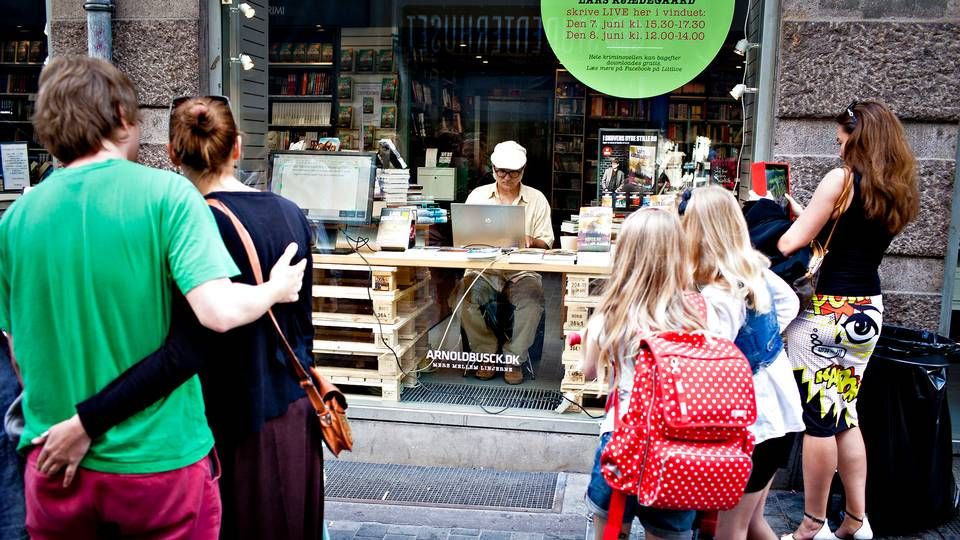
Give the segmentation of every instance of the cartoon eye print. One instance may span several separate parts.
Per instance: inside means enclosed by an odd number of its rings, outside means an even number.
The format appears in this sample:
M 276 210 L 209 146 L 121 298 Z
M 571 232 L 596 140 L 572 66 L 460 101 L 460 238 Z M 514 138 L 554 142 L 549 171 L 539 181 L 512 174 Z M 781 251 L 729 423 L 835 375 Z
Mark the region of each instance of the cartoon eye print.
M 871 306 L 856 307 L 858 312 L 850 316 L 842 324 L 845 333 L 849 342 L 853 344 L 861 344 L 869 342 L 879 334 L 880 329 L 878 323 L 869 313 L 871 311 L 879 314 L 879 310 Z

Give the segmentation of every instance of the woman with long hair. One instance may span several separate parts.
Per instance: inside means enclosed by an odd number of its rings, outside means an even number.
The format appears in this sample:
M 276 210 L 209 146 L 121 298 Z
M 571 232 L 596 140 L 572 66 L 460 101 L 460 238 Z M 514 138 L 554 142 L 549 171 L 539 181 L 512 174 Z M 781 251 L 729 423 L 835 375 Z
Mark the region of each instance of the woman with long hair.
M 182 298 L 175 298 L 170 333 L 163 347 L 130 368 L 95 395 L 77 405 L 81 432 L 57 425 L 50 429 L 51 461 L 78 462 L 86 448 L 79 441 L 95 438 L 169 393 L 184 381 L 199 372 L 207 419 L 213 433 L 220 464 L 220 495 L 223 508 L 220 539 L 314 539 L 322 537 L 323 510 L 323 472 L 321 436 L 314 412 L 287 363 L 276 330 L 267 316 L 222 335 L 202 328 Z M 275 194 L 249 188 L 234 177 L 234 167 L 241 154 L 240 136 L 226 98 L 212 96 L 176 99 L 171 108 L 169 153 L 172 161 L 207 199 L 217 200 L 235 214 L 251 236 L 259 260 L 265 266 L 292 255 L 291 243 L 297 244 L 296 258 L 307 260 L 301 288 L 309 290 L 312 277 L 310 226 L 295 204 Z M 312 364 L 312 295 L 302 293 L 296 303 L 274 305 L 271 311 L 305 369 Z M 250 284 L 256 283 L 245 247 L 229 217 L 218 209 L 212 209 L 223 241 L 241 273 L 233 281 Z
M 753 382 L 757 406 L 757 420 L 750 428 L 756 443 L 752 457 L 753 467 L 742 498 L 735 508 L 720 513 L 716 533 L 717 540 L 746 539 L 777 539 L 776 535 L 764 517 L 765 502 L 776 470 L 786 464 L 794 440 L 791 434 L 804 430 L 800 398 L 780 336 L 781 331 L 796 317 L 799 310 L 799 300 L 789 285 L 769 270 L 769 261 L 751 246 L 746 223 L 740 208 L 732 194 L 721 186 L 694 189 L 685 210 L 682 222 L 695 282 L 711 309 L 711 330 L 737 344 L 754 369 Z
M 832 235 L 812 303 L 787 329 L 787 343 L 797 385 L 803 398 L 805 433 L 803 441 L 804 518 L 790 539 L 833 538 L 825 520 L 830 486 L 835 470 L 839 472 L 844 487 L 846 508 L 836 537 L 864 539 L 873 538 L 865 508 L 866 454 L 858 424 L 857 397 L 865 368 L 880 336 L 883 308 L 878 268 L 890 243 L 920 212 L 915 160 L 900 121 L 887 107 L 877 101 L 853 102 L 836 117 L 837 144 L 844 165 L 827 173 L 819 184 L 806 210 L 793 203 L 798 218 L 778 242 L 778 249 L 788 256 L 818 238 L 822 244 Z
M 589 320 L 584 337 L 584 375 L 587 380 L 594 379 L 599 365 L 617 365 L 620 374 L 618 387 L 611 389 L 619 400 L 619 411 L 624 415 L 628 408 L 634 376 L 634 362 L 642 335 L 652 332 L 669 330 L 692 331 L 705 329 L 705 321 L 690 297 L 692 288 L 679 219 L 674 212 L 657 209 L 643 209 L 634 213 L 624 221 L 614 258 L 613 271 L 599 305 Z M 658 509 L 639 506 L 635 498 L 629 498 L 624 516 L 623 533 L 628 536 L 634 517 L 639 519 L 648 538 L 689 538 L 695 511 Z M 595 537 L 599 540 L 603 537 L 612 491 L 600 471 L 600 457 L 614 430 L 615 418 L 609 414 L 601 425 L 600 442 L 586 496 L 586 504 L 591 512 Z

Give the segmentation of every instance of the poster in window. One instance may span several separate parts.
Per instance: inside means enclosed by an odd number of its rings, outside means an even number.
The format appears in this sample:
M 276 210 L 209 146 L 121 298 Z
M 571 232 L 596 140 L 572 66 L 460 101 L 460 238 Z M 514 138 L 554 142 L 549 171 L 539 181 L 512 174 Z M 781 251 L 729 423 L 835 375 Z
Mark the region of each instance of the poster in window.
M 376 54 L 376 50 L 372 49 L 360 49 L 357 54 L 356 65 L 356 71 L 360 73 L 370 73 L 374 72 Z
M 655 192 L 656 182 L 656 162 L 659 133 L 655 130 L 611 129 L 600 129 L 597 175 L 598 199 L 605 193 L 638 193 L 649 194 Z

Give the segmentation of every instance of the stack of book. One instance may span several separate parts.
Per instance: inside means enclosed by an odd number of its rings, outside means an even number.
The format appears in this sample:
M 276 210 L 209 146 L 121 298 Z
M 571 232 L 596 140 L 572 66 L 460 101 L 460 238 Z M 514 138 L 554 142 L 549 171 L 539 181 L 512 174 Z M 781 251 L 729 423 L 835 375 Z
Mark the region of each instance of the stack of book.
M 377 183 L 382 186 L 384 201 L 390 206 L 406 205 L 408 201 L 408 195 L 410 174 L 408 169 L 377 169 Z

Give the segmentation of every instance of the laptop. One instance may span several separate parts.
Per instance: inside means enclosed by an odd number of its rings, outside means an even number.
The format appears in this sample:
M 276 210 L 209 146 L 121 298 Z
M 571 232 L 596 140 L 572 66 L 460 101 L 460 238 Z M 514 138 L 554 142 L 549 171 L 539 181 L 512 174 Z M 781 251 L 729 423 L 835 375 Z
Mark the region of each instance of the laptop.
M 521 248 L 525 247 L 525 207 L 518 205 L 485 205 L 452 203 L 451 208 L 451 221 L 454 247 L 476 247 Z

